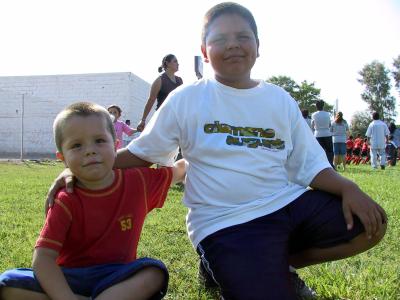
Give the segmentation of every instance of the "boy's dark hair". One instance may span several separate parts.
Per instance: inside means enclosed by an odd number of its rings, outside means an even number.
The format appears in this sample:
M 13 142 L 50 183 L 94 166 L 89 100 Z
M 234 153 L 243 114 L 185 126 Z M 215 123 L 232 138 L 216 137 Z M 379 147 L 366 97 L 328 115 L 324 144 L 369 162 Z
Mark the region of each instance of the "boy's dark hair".
M 350 134 L 349 139 L 353 139 L 353 136 L 351 135 Z
M 393 135 L 389 135 L 388 140 L 393 140 L 394 136 Z
M 114 104 L 113 104 L 107 107 L 107 110 L 111 109 L 109 108 L 114 108 L 118 110 L 120 116 L 122 112 L 122 111 L 120 107 L 118 105 Z
M 372 115 L 373 120 L 379 120 L 379 116 L 380 117 L 378 112 L 374 112 Z
M 105 108 L 97 104 L 88 102 L 77 102 L 70 105 L 61 111 L 56 117 L 53 124 L 53 131 L 55 143 L 56 143 L 57 151 L 62 152 L 63 131 L 65 124 L 71 117 L 75 116 L 86 117 L 91 115 L 95 115 L 104 118 L 106 121 L 106 126 L 109 132 L 112 136 L 114 143 L 116 140 L 115 129 L 109 113 Z
M 323 110 L 325 102 L 322 100 L 317 100 L 316 103 L 317 110 L 321 111 L 322 110 Z
M 233 2 L 224 2 L 216 5 L 209 9 L 206 13 L 204 17 L 202 32 L 202 44 L 205 45 L 207 36 L 209 32 L 209 27 L 212 22 L 218 17 L 225 14 L 233 14 L 238 15 L 248 22 L 256 38 L 257 46 L 259 45 L 259 42 L 257 26 L 254 18 L 252 14 L 248 9 L 241 5 Z
M 159 74 L 160 73 L 164 70 L 166 69 L 167 65 L 167 63 L 171 62 L 175 57 L 176 59 L 175 55 L 171 54 L 167 54 L 162 60 L 162 64 L 161 65 L 158 69 Z
M 391 134 L 393 134 L 397 128 L 394 122 L 390 122 L 390 123 L 388 127 L 389 130 Z

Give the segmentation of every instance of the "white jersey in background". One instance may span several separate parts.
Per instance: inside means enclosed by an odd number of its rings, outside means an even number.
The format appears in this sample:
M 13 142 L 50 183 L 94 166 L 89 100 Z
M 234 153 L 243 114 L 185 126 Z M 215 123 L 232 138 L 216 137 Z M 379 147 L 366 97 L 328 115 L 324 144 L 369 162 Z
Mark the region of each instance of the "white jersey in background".
M 385 149 L 386 143 L 386 137 L 390 134 L 389 130 L 387 126 L 383 121 L 379 120 L 373 120 L 369 125 L 366 134 L 366 136 L 370 138 L 370 145 L 371 149 Z
M 314 128 L 314 133 L 315 137 L 328 137 L 332 135 L 330 129 L 331 126 L 330 115 L 328 112 L 324 111 L 316 111 L 318 112 L 314 112 L 311 116 L 312 122 L 311 120 L 312 128 L 313 130 Z

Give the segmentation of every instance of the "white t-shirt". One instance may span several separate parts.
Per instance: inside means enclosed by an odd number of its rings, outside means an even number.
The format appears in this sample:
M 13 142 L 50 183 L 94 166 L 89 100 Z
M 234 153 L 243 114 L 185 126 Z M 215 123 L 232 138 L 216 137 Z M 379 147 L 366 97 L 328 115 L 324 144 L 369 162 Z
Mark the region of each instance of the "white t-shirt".
M 385 149 L 386 143 L 386 137 L 390 134 L 389 130 L 387 126 L 383 121 L 379 120 L 373 120 L 369 125 L 366 134 L 366 136 L 370 138 L 370 145 L 371 149 Z
M 179 87 L 171 93 L 147 125 L 139 138 L 132 141 L 127 149 L 144 160 L 165 165 L 171 165 L 179 145 L 184 158 L 189 162 L 183 203 L 188 207 L 187 224 L 188 233 L 194 247 L 207 236 L 223 228 L 246 222 L 271 213 L 285 206 L 305 192 L 306 188 L 315 176 L 322 170 L 330 167 L 325 154 L 303 118 L 296 102 L 282 89 L 274 85 L 261 81 L 256 87 L 249 89 L 237 89 L 226 86 L 213 79 L 203 79 L 191 85 Z
M 318 112 L 314 112 L 311 116 L 312 122 L 312 128 L 314 129 L 314 133 L 315 137 L 327 137 L 331 136 L 331 132 L 330 130 L 331 124 L 330 119 L 330 115 L 328 112 L 324 111 L 316 111 Z
M 333 138 L 333 143 L 344 143 L 346 142 L 347 132 L 349 129 L 347 122 L 344 120 L 340 123 L 333 122 L 331 126 L 331 130 Z

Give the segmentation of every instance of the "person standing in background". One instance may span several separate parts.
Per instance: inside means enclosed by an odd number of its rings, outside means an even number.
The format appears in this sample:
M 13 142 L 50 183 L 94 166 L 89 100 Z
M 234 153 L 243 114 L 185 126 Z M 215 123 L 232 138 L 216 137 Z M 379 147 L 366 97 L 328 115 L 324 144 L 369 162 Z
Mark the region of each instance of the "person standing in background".
M 345 161 L 346 149 L 346 140 L 349 129 L 347 122 L 343 118 L 342 112 L 338 112 L 336 116 L 335 120 L 332 124 L 331 129 L 333 140 L 334 159 L 333 161 L 336 168 L 341 164 L 343 165 L 343 171 L 345 171 L 346 159 Z
M 144 109 L 143 115 L 141 120 L 137 127 L 138 131 L 143 131 L 146 124 L 146 119 L 152 108 L 156 99 L 157 99 L 157 103 L 156 110 L 160 107 L 170 92 L 175 89 L 179 86 L 183 84 L 182 78 L 174 75 L 179 70 L 179 65 L 176 57 L 172 54 L 169 54 L 164 57 L 162 61 L 162 65 L 158 69 L 159 74 L 164 70 L 163 74 L 162 74 L 155 80 L 151 86 L 150 94 Z
M 302 111 L 301 109 L 302 115 L 303 117 L 306 122 L 311 129 L 312 129 L 311 120 L 310 116 L 309 115 L 309 111 L 307 109 L 303 109 Z
M 331 126 L 330 115 L 329 113 L 323 110 L 325 104 L 323 100 L 317 100 L 316 105 L 318 111 L 313 113 L 311 117 L 311 124 L 314 131 L 314 135 L 321 146 L 324 150 L 328 159 L 329 163 L 334 167 L 333 162 L 333 152 L 332 135 L 330 129 Z
M 392 121 L 389 125 L 390 136 L 391 134 L 393 137 L 393 142 L 396 147 L 397 147 L 396 160 L 394 162 L 395 165 L 396 163 L 396 161 L 400 156 L 400 128 L 397 128 L 396 126 Z
M 377 166 L 378 160 L 378 154 L 380 157 L 380 166 L 383 171 L 385 169 L 386 161 L 386 154 L 385 149 L 386 145 L 386 141 L 388 138 L 390 132 L 386 124 L 378 118 L 380 117 L 378 112 L 374 112 L 372 116 L 373 120 L 369 125 L 366 134 L 370 141 L 370 147 L 371 165 L 373 169 L 377 169 L 378 165 Z

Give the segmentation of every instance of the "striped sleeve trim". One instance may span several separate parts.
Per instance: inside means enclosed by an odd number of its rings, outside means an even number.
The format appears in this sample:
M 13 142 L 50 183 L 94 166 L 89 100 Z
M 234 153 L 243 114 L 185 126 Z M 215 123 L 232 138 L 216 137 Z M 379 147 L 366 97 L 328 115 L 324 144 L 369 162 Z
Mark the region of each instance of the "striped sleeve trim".
M 56 199 L 55 202 L 56 203 L 61 206 L 70 219 L 71 221 L 72 219 L 72 214 L 68 207 L 61 201 L 58 199 Z

